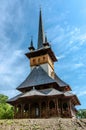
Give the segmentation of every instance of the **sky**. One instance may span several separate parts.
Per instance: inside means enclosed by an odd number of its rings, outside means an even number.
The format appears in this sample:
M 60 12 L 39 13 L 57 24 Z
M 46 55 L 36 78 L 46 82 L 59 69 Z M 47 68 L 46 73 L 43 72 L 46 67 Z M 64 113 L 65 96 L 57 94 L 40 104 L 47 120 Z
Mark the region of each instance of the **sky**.
M 25 57 L 25 53 L 28 52 L 28 48 L 30 44 L 31 36 L 33 37 L 33 40 L 35 48 L 37 47 L 38 33 L 38 32 L 39 10 L 41 6 L 42 12 L 44 30 L 55 54 L 59 61 L 55 63 L 55 71 L 60 78 L 64 81 L 71 86 L 73 93 L 77 95 L 81 103 L 81 105 L 76 107 L 79 109 L 86 109 L 86 0 L 31 0 L 0 0 L 0 94 L 4 94 L 8 96 L 10 98 L 18 94 L 19 92 L 15 89 L 23 82 L 30 72 L 29 60 Z

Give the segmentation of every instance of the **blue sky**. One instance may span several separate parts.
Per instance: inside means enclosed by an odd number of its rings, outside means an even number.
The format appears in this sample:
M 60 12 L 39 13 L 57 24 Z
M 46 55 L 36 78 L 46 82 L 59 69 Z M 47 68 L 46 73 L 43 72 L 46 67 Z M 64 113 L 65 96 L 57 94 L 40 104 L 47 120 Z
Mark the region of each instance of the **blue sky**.
M 73 93 L 77 94 L 78 97 L 82 105 L 77 108 L 86 108 L 86 58 L 86 5 L 86 0 L 47 0 L 13 0 L 0 0 L 0 93 L 7 95 L 7 96 L 12 97 L 19 93 L 18 92 L 15 88 L 26 78 L 30 71 L 29 62 L 27 58 L 26 58 L 24 54 L 28 51 L 28 47 L 30 43 L 31 36 L 33 36 L 34 45 L 36 48 L 37 44 L 38 27 L 39 9 L 41 5 L 42 10 L 44 29 L 47 34 L 48 40 L 52 46 L 52 48 L 56 55 L 58 59 L 58 61 L 55 65 L 55 71 L 59 77 L 69 84 L 71 87 L 73 91 Z

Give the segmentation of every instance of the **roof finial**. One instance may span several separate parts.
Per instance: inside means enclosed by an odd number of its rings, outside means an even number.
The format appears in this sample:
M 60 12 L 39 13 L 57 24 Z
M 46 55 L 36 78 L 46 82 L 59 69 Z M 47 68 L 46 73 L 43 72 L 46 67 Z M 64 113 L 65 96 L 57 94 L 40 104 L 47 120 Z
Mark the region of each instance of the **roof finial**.
M 47 43 L 47 32 L 45 32 L 45 43 Z
M 50 47 L 50 45 L 48 41 L 47 40 L 47 34 L 46 36 L 47 33 L 45 31 L 45 43 L 43 43 L 43 45 L 45 48 Z
M 38 49 L 43 47 L 43 43 L 45 42 L 44 29 L 43 29 L 42 16 L 42 12 L 40 7 L 39 21 L 39 25 L 38 36 Z
M 35 49 L 33 45 L 33 36 L 31 36 L 31 40 L 29 50 L 31 51 L 35 50 Z
M 33 44 L 33 36 L 31 36 L 31 41 L 30 45 L 32 48 Z

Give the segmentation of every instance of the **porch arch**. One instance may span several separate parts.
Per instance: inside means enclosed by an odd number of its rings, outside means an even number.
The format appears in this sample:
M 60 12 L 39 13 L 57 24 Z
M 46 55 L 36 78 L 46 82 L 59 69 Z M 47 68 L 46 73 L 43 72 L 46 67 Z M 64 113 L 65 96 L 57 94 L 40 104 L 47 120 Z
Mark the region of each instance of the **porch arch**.
M 16 118 L 21 118 L 21 110 L 22 112 L 21 104 L 18 104 L 16 107 Z
M 21 104 L 18 104 L 17 107 L 17 112 L 20 112 L 21 110 Z
M 51 109 L 55 108 L 55 104 L 54 101 L 51 100 L 49 103 L 49 109 Z
M 35 117 L 39 117 L 40 115 L 40 110 L 38 102 L 37 104 L 36 102 L 34 106 L 35 110 Z
M 55 108 L 55 104 L 53 100 L 52 99 L 49 103 L 49 115 L 50 117 L 55 116 L 56 112 Z
M 41 108 L 44 110 L 46 107 L 46 102 L 44 100 L 41 104 Z
M 29 108 L 29 106 L 30 105 L 26 104 L 24 106 L 24 112 L 28 112 Z
M 24 118 L 27 118 L 29 115 L 29 105 L 28 104 L 24 104 L 23 114 Z
M 41 104 L 41 115 L 42 117 L 46 117 L 46 113 L 47 115 L 46 111 L 47 107 L 46 109 L 46 102 L 44 100 Z

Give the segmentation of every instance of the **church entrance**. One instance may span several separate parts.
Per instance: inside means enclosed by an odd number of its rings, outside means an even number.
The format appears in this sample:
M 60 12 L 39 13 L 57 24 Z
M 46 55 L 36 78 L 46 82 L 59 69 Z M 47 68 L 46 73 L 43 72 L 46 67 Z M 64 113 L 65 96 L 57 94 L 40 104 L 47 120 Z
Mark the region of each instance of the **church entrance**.
M 35 105 L 35 116 L 36 118 L 40 117 L 40 113 L 39 104 L 37 102 Z

